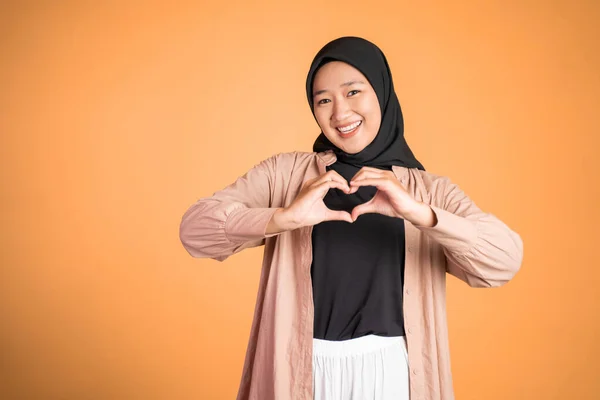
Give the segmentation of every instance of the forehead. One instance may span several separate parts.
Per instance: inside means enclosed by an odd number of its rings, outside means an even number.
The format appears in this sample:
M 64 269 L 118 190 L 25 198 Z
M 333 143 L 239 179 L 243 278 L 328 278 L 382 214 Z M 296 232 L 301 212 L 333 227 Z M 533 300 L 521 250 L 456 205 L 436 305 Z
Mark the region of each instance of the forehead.
M 354 80 L 361 80 L 366 83 L 368 82 L 365 76 L 356 68 L 344 62 L 338 61 L 332 61 L 319 68 L 313 81 L 313 90 L 330 89 L 338 88 L 342 84 Z

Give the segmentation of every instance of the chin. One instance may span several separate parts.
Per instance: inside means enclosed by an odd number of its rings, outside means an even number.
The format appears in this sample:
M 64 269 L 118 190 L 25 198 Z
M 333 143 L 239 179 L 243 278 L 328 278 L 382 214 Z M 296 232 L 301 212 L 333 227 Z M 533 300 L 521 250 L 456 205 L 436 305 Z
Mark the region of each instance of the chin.
M 354 141 L 351 139 L 361 139 L 359 138 L 354 138 L 347 140 L 342 139 L 335 133 L 329 134 L 329 133 L 325 135 L 333 145 L 344 152 L 348 154 L 356 154 L 360 152 L 366 148 L 369 143 L 355 143 L 357 142 L 351 143 Z
M 359 153 L 362 149 L 344 149 L 344 153 L 345 152 L 349 154 L 353 154 L 351 155 Z
M 364 147 L 357 148 L 355 147 L 350 148 L 338 147 L 346 153 L 349 154 L 356 154 L 361 152 L 364 148 Z

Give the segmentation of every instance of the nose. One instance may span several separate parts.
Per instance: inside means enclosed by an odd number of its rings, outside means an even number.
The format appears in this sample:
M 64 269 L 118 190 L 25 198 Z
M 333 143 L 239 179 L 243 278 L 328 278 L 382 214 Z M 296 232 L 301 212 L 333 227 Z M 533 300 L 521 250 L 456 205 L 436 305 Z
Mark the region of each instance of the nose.
M 340 122 L 345 120 L 351 115 L 351 110 L 348 103 L 345 98 L 341 98 L 334 101 L 332 116 L 331 117 L 334 122 Z

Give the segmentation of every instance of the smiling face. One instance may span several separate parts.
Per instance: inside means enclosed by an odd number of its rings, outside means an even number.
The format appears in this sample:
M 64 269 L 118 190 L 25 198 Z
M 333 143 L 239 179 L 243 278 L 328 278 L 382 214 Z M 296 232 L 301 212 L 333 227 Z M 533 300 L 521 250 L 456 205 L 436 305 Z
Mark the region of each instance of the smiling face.
M 373 141 L 377 135 L 381 122 L 381 111 L 376 93 L 366 78 L 359 70 L 344 62 L 332 61 L 321 67 L 316 74 L 313 83 L 313 110 L 317 121 L 323 133 L 336 147 L 349 154 L 359 153 Z

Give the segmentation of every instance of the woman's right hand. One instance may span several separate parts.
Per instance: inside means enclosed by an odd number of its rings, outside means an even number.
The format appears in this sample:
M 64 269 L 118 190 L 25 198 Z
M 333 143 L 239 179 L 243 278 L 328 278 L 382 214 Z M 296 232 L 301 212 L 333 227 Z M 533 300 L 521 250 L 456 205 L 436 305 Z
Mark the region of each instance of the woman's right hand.
M 294 200 L 288 207 L 279 209 L 276 211 L 268 225 L 266 234 L 268 234 L 292 230 L 307 226 L 312 226 L 325 221 L 341 220 L 351 223 L 353 222 L 351 214 L 345 211 L 335 211 L 330 209 L 324 204 L 323 199 L 329 190 L 333 188 L 339 189 L 345 193 L 350 193 L 350 188 L 347 181 L 335 171 L 331 170 L 314 179 L 307 181 L 300 192 Z

